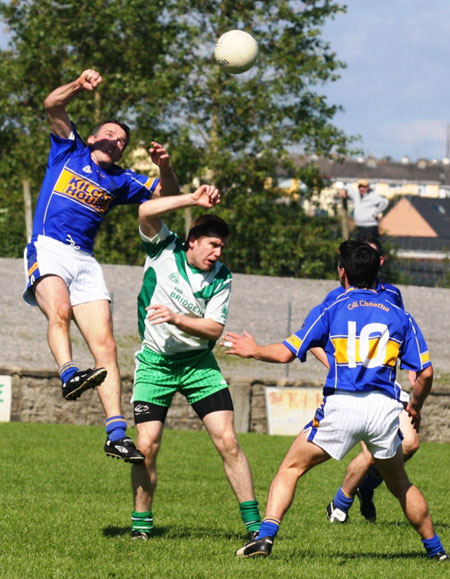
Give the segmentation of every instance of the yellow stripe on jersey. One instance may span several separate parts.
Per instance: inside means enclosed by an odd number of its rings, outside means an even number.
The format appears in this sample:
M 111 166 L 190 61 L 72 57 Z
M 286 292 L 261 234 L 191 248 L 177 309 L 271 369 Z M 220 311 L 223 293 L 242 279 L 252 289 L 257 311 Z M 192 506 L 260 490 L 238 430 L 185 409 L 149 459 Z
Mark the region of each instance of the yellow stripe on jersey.
M 430 356 L 429 351 L 425 351 L 427 352 L 421 353 L 420 358 L 422 366 L 425 363 L 430 361 Z
M 348 340 L 345 336 L 341 338 L 332 338 L 331 340 L 335 349 L 335 359 L 338 364 L 349 364 L 348 349 Z M 399 344 L 389 339 L 386 345 L 384 360 L 381 362 L 382 365 L 395 366 L 399 353 Z M 369 347 L 367 359 L 371 360 L 378 357 L 379 338 L 373 338 L 369 340 Z M 355 350 L 354 354 L 356 363 L 362 363 L 363 361 L 360 352 L 360 343 L 359 338 L 356 338 L 354 346 Z
M 146 189 L 150 191 L 154 183 L 154 182 L 158 179 L 149 177 L 145 183 L 143 185 Z
M 299 337 L 295 334 L 293 334 L 288 338 L 286 339 L 286 343 L 287 342 L 293 346 L 297 351 L 300 349 L 302 342 Z
M 38 268 L 38 264 L 36 261 L 28 270 L 28 276 L 31 276 Z

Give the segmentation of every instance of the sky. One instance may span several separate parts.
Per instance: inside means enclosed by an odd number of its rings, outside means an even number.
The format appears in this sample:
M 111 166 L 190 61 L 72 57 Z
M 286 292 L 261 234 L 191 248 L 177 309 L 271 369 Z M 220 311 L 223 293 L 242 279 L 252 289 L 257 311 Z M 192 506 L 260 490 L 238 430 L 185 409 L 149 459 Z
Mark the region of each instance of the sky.
M 450 0 L 346 0 L 347 13 L 339 15 L 324 26 L 324 36 L 339 59 L 348 65 L 341 75 L 341 79 L 324 87 L 324 92 L 331 103 L 342 105 L 345 111 L 335 116 L 335 124 L 348 134 L 361 135 L 360 147 L 366 156 L 371 155 L 379 158 L 389 156 L 396 161 L 407 155 L 412 161 L 421 158 L 440 160 L 447 155 L 447 134 L 450 121 L 449 74 Z
M 343 106 L 344 111 L 335 117 L 334 124 L 349 134 L 362 136 L 357 145 L 366 156 L 372 155 L 378 158 L 390 157 L 396 161 L 407 155 L 412 161 L 421 158 L 440 160 L 448 155 L 447 135 L 450 131 L 449 88 L 450 0 L 339 0 L 347 6 L 347 13 L 339 15 L 324 26 L 323 35 L 339 59 L 347 64 L 338 81 L 318 88 L 328 97 L 330 103 Z M 5 34 L 0 22 L 0 48 L 5 48 Z

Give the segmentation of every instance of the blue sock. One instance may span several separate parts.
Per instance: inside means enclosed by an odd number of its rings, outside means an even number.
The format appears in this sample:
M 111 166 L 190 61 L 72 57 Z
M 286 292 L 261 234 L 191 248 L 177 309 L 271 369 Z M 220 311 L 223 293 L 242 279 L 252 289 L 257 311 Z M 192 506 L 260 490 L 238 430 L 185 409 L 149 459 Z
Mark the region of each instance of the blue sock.
M 63 383 L 66 383 L 75 373 L 79 371 L 79 369 L 71 360 L 60 367 L 59 372 L 60 378 Z
M 273 517 L 264 518 L 259 531 L 258 536 L 255 538 L 258 539 L 268 536 L 269 537 L 276 537 L 281 521 Z
M 106 419 L 106 431 L 107 435 L 110 440 L 115 441 L 125 437 L 126 435 L 126 430 L 127 426 L 126 422 L 122 416 L 114 416 Z
M 364 478 L 361 483 L 359 487 L 360 489 L 369 491 L 370 490 L 374 491 L 379 486 L 384 482 L 376 467 L 371 467 L 368 473 Z
M 426 550 L 429 557 L 432 557 L 438 553 L 444 551 L 444 549 L 439 536 L 436 534 L 430 539 L 422 539 L 422 542 Z
M 349 497 L 343 492 L 342 487 L 339 487 L 333 499 L 333 503 L 334 507 L 339 509 L 345 513 L 350 509 L 354 501 L 354 497 Z

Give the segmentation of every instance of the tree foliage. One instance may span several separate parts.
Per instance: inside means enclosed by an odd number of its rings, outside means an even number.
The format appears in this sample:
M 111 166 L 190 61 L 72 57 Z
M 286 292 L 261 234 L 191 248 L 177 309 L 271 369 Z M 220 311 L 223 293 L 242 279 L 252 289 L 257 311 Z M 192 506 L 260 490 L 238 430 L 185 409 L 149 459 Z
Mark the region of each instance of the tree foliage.
M 292 164 L 292 151 L 328 155 L 333 151 L 343 155 L 352 141 L 331 123 L 338 108 L 319 93 L 320 85 L 337 79 L 342 64 L 320 36 L 322 24 L 344 9 L 333 0 L 258 0 L 154 0 L 88 0 L 66 0 L 62 4 L 51 0 L 15 0 L 0 2 L 0 12 L 12 35 L 8 49 L 0 52 L 0 73 L 3 80 L 0 90 L 0 204 L 7 211 L 0 215 L 0 228 L 4 220 L 18 227 L 12 247 L 0 245 L 1 255 L 20 255 L 24 243 L 21 180 L 30 179 L 35 200 L 44 173 L 48 146 L 48 129 L 42 103 L 52 88 L 76 78 L 85 68 L 95 68 L 105 79 L 95 94 L 80 93 L 67 108 L 81 135 L 87 137 L 93 125 L 101 119 L 116 117 L 129 123 L 134 128 L 130 151 L 140 142 L 147 144 L 152 140 L 169 144 L 172 162 L 181 183 L 189 186 L 195 178 L 217 184 L 225 198 L 217 211 L 230 221 L 234 237 L 228 252 L 228 264 L 237 271 L 319 277 L 325 275 L 338 232 L 334 223 L 306 217 L 298 203 L 279 204 L 276 176 L 281 174 L 302 180 L 308 194 L 322 185 L 315 166 L 300 169 Z M 127 263 L 140 263 L 135 208 L 119 209 L 107 217 L 98 238 L 96 255 L 100 260 Z M 259 64 L 246 74 L 234 76 L 223 73 L 213 60 L 214 42 L 226 29 L 244 28 L 257 39 L 260 51 Z M 131 157 L 124 157 L 123 165 L 132 163 Z M 182 219 L 177 215 L 170 220 L 178 224 Z

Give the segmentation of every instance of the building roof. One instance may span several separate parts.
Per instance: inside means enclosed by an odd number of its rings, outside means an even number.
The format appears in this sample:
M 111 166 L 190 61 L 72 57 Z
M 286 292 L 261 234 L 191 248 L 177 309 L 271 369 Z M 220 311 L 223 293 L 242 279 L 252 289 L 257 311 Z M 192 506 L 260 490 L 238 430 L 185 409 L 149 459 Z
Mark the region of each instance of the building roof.
M 408 199 L 411 204 L 431 227 L 436 233 L 438 238 L 450 240 L 450 198 L 437 199 L 433 199 L 415 196 L 408 197 Z
M 409 255 L 418 257 L 420 253 L 425 258 L 444 258 L 450 252 L 450 198 L 443 199 L 427 198 L 415 196 L 409 196 L 401 198 L 380 221 L 380 229 L 391 237 L 403 256 Z
M 378 181 L 382 180 L 401 183 L 410 182 L 420 182 L 433 183 L 450 186 L 450 165 L 439 162 L 433 162 L 422 160 L 414 163 L 385 160 L 370 158 L 362 160 L 353 159 L 335 160 L 321 157 L 312 159 L 304 156 L 294 157 L 294 162 L 299 166 L 313 164 L 319 167 L 320 172 L 323 177 L 335 180 L 357 180 L 361 178 Z

